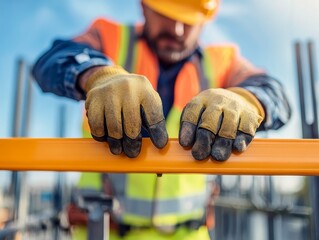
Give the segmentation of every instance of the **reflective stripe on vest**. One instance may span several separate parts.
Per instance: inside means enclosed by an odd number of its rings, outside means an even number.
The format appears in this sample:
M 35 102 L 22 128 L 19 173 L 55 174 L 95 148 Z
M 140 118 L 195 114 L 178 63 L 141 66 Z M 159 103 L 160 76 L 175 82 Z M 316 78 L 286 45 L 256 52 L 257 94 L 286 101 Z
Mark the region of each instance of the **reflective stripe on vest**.
M 138 225 L 148 225 L 163 226 L 172 225 L 193 219 L 201 219 L 204 212 L 204 207 L 208 194 L 205 175 L 187 174 L 168 174 L 161 177 L 157 178 L 155 174 L 108 174 L 113 187 L 113 192 L 120 203 L 120 208 L 115 214 L 118 220 L 127 224 Z M 190 100 L 202 90 L 211 87 L 221 87 L 223 86 L 235 52 L 233 47 L 212 47 L 204 50 L 203 59 L 193 58 L 189 62 L 185 63 L 177 77 L 174 90 L 174 103 L 166 119 L 168 132 L 170 137 L 178 137 L 180 115 L 183 108 Z M 125 27 L 103 20 L 97 20 L 95 28 L 98 29 L 102 40 L 101 44 L 105 54 L 111 58 L 115 63 L 124 66 L 128 71 L 147 76 L 150 81 L 154 89 L 157 89 L 157 83 L 159 74 L 158 61 L 144 40 L 139 37 L 141 28 L 133 27 Z M 84 135 L 88 136 L 89 128 L 86 120 L 83 125 L 84 129 Z M 113 50 L 118 48 L 118 52 Z M 215 53 L 217 57 L 213 56 Z

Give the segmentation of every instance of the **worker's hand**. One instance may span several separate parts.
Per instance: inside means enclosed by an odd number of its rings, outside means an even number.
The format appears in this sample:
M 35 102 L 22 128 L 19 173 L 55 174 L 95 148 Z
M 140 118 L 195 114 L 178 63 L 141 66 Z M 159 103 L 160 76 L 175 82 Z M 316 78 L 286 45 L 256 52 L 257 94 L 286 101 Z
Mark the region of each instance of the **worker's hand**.
M 222 161 L 227 160 L 233 150 L 243 152 L 252 140 L 258 127 L 264 118 L 264 111 L 262 106 L 253 94 L 242 88 L 235 88 L 225 89 L 209 89 L 202 92 L 191 100 L 184 109 L 181 118 L 181 126 L 179 134 L 179 142 L 184 147 L 192 147 L 192 154 L 195 159 L 200 160 L 207 158 L 210 154 L 215 160 Z
M 146 128 L 154 145 L 158 148 L 162 148 L 167 144 L 168 136 L 166 129 L 161 100 L 157 92 L 155 91 L 147 78 L 143 76 L 134 74 L 130 74 L 120 67 L 116 66 L 101 67 L 90 75 L 85 85 L 85 89 L 87 96 L 85 106 L 87 113 L 91 134 L 96 141 L 107 141 L 112 153 L 117 155 L 123 151 L 129 157 L 136 157 L 140 152 L 142 140 L 141 129 L 142 125 Z

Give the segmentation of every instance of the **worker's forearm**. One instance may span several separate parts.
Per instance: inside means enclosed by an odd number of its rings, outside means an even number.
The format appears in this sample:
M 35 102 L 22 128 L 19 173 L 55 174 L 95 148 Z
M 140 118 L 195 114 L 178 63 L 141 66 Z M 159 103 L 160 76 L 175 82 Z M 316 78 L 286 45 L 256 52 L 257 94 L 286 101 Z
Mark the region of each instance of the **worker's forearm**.
M 291 108 L 287 97 L 280 82 L 273 78 L 265 74 L 255 75 L 248 78 L 245 81 L 238 85 L 253 93 L 261 103 L 263 107 L 266 114 L 265 118 L 258 130 L 278 129 L 282 126 L 287 123 L 291 116 Z
M 32 70 L 32 74 L 39 85 L 44 92 L 50 92 L 62 96 L 78 100 L 85 99 L 85 93 L 82 91 L 78 81 L 81 74 L 97 66 L 103 66 L 110 65 L 113 63 L 101 53 L 93 49 L 89 45 L 73 42 L 75 41 L 65 41 L 59 40 L 54 42 L 53 46 L 45 53 L 41 56 L 35 64 Z

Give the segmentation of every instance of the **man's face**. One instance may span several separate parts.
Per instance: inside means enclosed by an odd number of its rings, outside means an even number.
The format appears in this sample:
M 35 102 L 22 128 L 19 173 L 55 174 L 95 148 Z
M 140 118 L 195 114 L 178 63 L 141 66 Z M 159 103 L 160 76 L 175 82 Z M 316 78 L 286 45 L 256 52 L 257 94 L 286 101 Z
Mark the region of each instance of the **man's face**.
M 143 10 L 145 18 L 145 26 L 144 33 L 148 42 L 151 47 L 155 52 L 160 60 L 161 61 L 166 64 L 172 64 L 184 59 L 190 55 L 194 51 L 197 46 L 197 42 L 203 25 L 203 22 L 195 25 L 188 25 L 166 17 L 156 12 L 144 5 L 143 6 Z

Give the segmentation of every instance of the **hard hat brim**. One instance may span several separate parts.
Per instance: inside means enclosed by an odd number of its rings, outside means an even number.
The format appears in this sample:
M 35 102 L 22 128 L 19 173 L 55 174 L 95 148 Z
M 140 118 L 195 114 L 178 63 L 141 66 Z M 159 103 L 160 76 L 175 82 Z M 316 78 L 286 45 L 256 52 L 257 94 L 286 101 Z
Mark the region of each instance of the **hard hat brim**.
M 190 25 L 194 25 L 196 24 L 205 22 L 211 19 L 214 14 L 216 10 L 216 9 L 208 15 L 206 15 L 199 11 L 195 11 L 193 7 L 186 4 L 182 5 L 171 1 L 164 1 L 163 0 L 161 4 L 156 3 L 156 1 L 148 0 L 143 0 L 143 4 L 144 3 L 150 8 L 156 12 L 167 17 L 184 23 Z

